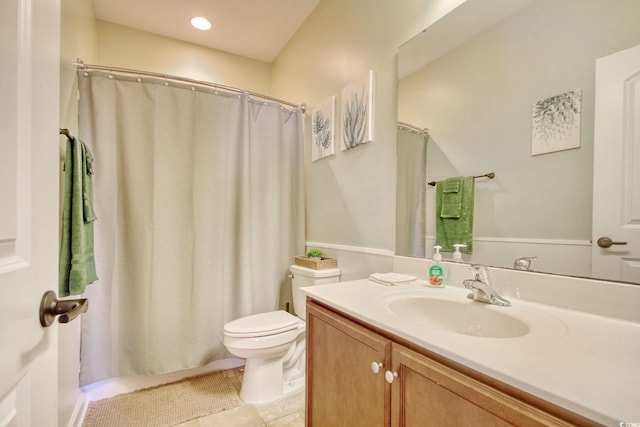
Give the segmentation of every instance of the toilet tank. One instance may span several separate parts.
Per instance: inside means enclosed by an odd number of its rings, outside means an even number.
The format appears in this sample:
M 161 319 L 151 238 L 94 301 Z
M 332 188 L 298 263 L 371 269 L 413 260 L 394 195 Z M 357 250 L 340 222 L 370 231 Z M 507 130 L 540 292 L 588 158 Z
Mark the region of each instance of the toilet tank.
M 340 268 L 318 269 L 313 269 L 296 265 L 291 265 L 290 270 L 292 277 L 292 284 L 293 306 L 295 314 L 302 319 L 306 320 L 306 297 L 304 293 L 300 291 L 301 287 L 313 286 L 318 285 L 339 282 L 340 272 Z

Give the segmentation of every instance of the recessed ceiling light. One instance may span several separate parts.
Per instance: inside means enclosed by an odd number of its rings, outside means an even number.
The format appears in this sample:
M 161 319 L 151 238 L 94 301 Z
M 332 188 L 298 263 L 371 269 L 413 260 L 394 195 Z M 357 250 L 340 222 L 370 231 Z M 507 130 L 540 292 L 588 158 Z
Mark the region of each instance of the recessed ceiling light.
M 201 30 L 208 30 L 210 29 L 212 25 L 210 21 L 203 17 L 195 17 L 191 19 L 191 23 L 194 28 Z

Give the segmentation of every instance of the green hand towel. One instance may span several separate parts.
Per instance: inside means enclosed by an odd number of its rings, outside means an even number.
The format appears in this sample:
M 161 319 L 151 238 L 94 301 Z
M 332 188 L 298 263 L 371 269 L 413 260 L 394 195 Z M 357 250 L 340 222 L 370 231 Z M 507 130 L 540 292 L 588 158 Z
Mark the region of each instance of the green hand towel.
M 463 193 L 461 190 L 463 177 L 455 177 L 453 178 L 448 178 L 437 185 L 442 187 L 442 195 L 441 199 L 442 203 L 442 207 L 440 211 L 440 218 L 460 218 L 462 211 L 462 199 Z
M 93 169 L 93 160 L 90 151 L 82 141 L 71 137 L 67 142 L 65 165 L 65 179 L 59 272 L 59 297 L 82 294 L 86 286 L 98 279 L 95 268 L 93 233 L 93 223 L 96 219 L 93 203 L 92 181 Z
M 442 252 L 453 252 L 453 244 L 465 244 L 468 246 L 461 248 L 461 252 L 471 254 L 473 249 L 474 194 L 475 179 L 471 177 L 459 177 L 459 189 L 457 193 L 453 192 L 445 193 L 445 188 L 450 189 L 456 185 L 452 184 L 446 185 L 447 180 L 438 182 L 436 186 L 436 245 L 442 246 Z M 452 211 L 458 205 L 457 201 L 450 202 L 445 199 L 453 195 L 459 197 L 459 213 L 452 215 Z M 448 209 L 444 209 L 446 205 Z
M 442 183 L 442 189 L 444 193 L 459 193 L 461 186 L 463 178 L 464 177 L 452 177 L 454 178 L 449 178 L 444 180 Z

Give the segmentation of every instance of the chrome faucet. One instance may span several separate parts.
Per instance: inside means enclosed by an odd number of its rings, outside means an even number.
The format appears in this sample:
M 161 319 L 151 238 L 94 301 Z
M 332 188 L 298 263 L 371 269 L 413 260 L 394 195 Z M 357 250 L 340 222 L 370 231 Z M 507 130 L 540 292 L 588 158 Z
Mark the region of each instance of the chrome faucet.
M 531 257 L 525 257 L 519 258 L 514 261 L 514 269 L 521 270 L 529 271 L 531 266 L 531 261 L 538 258 L 535 256 Z
M 486 267 L 478 265 L 472 265 L 470 268 L 473 274 L 473 279 L 464 280 L 463 285 L 473 291 L 467 297 L 475 301 L 507 307 L 511 306 L 510 302 L 499 295 L 490 284 L 488 271 Z

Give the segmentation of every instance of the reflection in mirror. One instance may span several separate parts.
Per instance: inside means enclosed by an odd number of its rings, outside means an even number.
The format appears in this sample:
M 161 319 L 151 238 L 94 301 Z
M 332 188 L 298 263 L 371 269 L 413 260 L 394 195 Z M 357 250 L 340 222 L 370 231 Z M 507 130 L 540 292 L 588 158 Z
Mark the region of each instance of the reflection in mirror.
M 396 252 L 405 256 L 425 258 L 425 229 L 426 211 L 425 196 L 426 156 L 428 133 L 426 129 L 420 129 L 408 124 L 399 122 L 397 126 L 397 161 L 402 167 L 397 169 L 396 238 Z
M 398 120 L 429 131 L 426 172 L 422 182 L 439 181 L 450 177 L 480 175 L 495 171 L 496 179 L 477 179 L 475 189 L 474 253 L 464 256 L 464 261 L 512 269 L 517 258 L 534 257 L 530 265 L 531 270 L 561 274 L 637 282 L 628 276 L 609 276 L 592 270 L 592 256 L 631 255 L 622 246 L 608 252 L 592 248 L 592 209 L 598 204 L 593 199 L 594 126 L 595 104 L 595 65 L 597 59 L 640 44 L 640 26 L 636 23 L 640 12 L 640 3 L 636 0 L 538 0 L 530 2 L 495 24 L 425 64 L 403 73 L 403 49 L 431 50 L 431 46 L 438 46 L 448 30 L 454 34 L 461 24 L 455 19 L 464 9 L 488 0 L 468 0 L 437 23 L 437 30 L 430 39 L 430 28 L 401 47 L 399 54 Z M 532 155 L 532 113 L 534 104 L 551 97 L 577 90 L 581 91 L 579 147 Z M 435 187 L 424 186 L 426 199 L 425 255 L 430 258 L 435 239 Z M 406 242 L 397 245 L 397 255 L 421 256 L 409 253 Z M 406 160 L 399 158 L 398 171 L 403 173 Z M 404 216 L 398 216 L 398 229 L 403 228 Z M 398 199 L 398 210 L 406 202 Z M 398 243 L 406 237 L 398 232 Z

